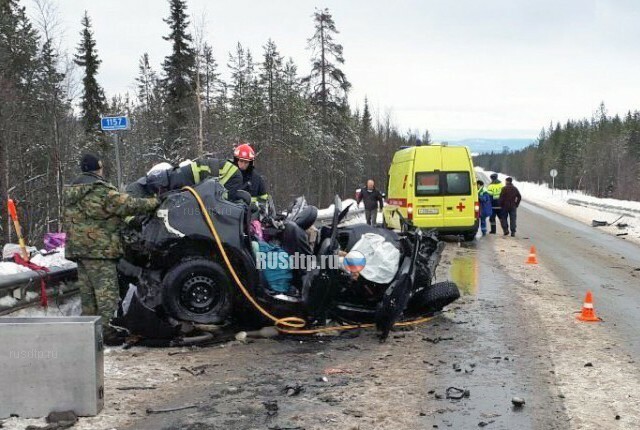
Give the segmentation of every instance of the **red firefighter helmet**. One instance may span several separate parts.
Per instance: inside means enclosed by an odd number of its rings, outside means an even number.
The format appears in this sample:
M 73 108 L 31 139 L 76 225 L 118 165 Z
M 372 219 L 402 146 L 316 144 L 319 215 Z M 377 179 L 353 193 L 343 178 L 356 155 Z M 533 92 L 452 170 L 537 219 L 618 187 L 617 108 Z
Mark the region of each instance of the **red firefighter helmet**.
M 243 143 L 238 146 L 234 149 L 234 158 L 241 160 L 249 161 L 253 161 L 255 158 L 255 152 L 253 148 L 247 143 Z

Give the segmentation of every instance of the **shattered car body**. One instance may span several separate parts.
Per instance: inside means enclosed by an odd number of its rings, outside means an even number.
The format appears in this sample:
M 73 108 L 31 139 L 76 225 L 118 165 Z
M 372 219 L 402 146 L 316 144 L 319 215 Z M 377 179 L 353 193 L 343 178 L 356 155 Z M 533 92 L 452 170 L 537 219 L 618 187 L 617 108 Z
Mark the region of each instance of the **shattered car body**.
M 162 202 L 155 215 L 143 223 L 138 231 L 129 232 L 125 241 L 125 256 L 118 265 L 119 278 L 123 297 L 134 288 L 137 310 L 143 308 L 171 327 L 186 323 L 219 324 L 230 321 L 246 325 L 264 325 L 270 323 L 240 291 L 236 284 L 240 281 L 255 302 L 277 318 L 296 317 L 307 322 L 307 327 L 322 326 L 329 321 L 358 324 L 376 322 L 384 337 L 400 318 L 423 316 L 433 314 L 460 296 L 458 290 L 453 283 L 431 284 L 443 246 L 434 235 L 417 230 L 401 234 L 385 229 L 364 225 L 338 226 L 348 213 L 349 208 L 342 210 L 340 199 L 336 196 L 334 215 L 330 225 L 321 227 L 317 240 L 309 244 L 308 251 L 317 256 L 345 253 L 365 234 L 374 233 L 382 236 L 400 251 L 401 258 L 397 274 L 390 284 L 377 284 L 339 269 L 315 268 L 294 278 L 293 289 L 285 294 L 271 289 L 262 272 L 256 266 L 256 244 L 251 233 L 251 210 L 245 201 L 233 202 L 225 199 L 225 188 L 213 177 L 192 186 L 204 205 L 200 205 L 193 193 L 183 189 L 170 191 L 162 196 Z M 265 229 L 276 243 L 291 231 L 299 238 L 318 212 L 306 210 L 303 217 L 290 214 L 275 221 L 271 219 L 263 220 Z M 225 252 L 221 251 L 206 221 L 209 216 Z M 136 315 L 129 315 L 122 325 L 131 327 Z M 237 281 L 232 275 L 230 264 L 238 277 Z M 146 336 L 153 336 L 154 330 L 147 330 Z

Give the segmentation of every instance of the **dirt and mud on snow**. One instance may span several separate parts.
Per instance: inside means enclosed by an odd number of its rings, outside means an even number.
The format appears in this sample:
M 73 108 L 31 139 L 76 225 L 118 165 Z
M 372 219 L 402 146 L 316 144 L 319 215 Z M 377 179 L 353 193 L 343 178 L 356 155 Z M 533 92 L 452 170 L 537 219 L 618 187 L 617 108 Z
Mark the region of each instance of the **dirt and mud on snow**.
M 526 238 L 491 237 L 469 246 L 448 243 L 438 272 L 438 281 L 450 279 L 458 283 L 465 295 L 441 315 L 419 327 L 394 331 L 386 343 L 380 344 L 372 331 L 347 332 L 341 335 L 308 338 L 258 339 L 243 343 L 235 341 L 211 347 L 192 349 L 110 349 L 105 357 L 106 409 L 97 417 L 80 419 L 77 429 L 356 429 L 420 429 L 431 428 L 546 429 L 631 428 L 640 421 L 638 365 L 616 347 L 620 341 L 606 324 L 587 325 L 576 322 L 573 311 L 580 308 L 581 300 L 566 293 L 543 264 L 531 267 L 525 264 L 530 243 Z M 24 428 L 27 423 L 41 425 L 43 421 L 11 419 L 4 422 L 4 429 Z M 159 410 L 176 409 L 180 411 L 152 413 Z

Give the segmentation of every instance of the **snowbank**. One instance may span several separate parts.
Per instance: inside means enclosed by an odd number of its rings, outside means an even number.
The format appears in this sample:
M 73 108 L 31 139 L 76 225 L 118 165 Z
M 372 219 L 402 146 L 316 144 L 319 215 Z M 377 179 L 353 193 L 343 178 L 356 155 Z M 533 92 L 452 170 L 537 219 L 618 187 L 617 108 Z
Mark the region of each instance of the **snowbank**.
M 640 244 L 640 202 L 594 197 L 581 192 L 557 189 L 552 190 L 547 183 L 540 184 L 518 181 L 514 177 L 514 183 L 521 192 L 524 203 L 531 203 L 587 224 L 591 225 L 593 220 L 603 221 L 616 224 L 598 228 L 612 235 L 621 235 L 628 240 Z M 487 177 L 492 173 L 476 166 L 476 172 Z M 499 173 L 499 180 L 504 181 L 507 175 Z M 627 227 L 622 226 L 627 223 Z
M 82 312 L 82 308 L 79 295 L 76 295 L 63 300 L 59 300 L 54 297 L 50 299 L 48 308 L 43 308 L 38 305 L 24 308 L 11 313 L 9 316 L 14 317 L 29 317 L 76 316 L 80 316 Z
M 22 266 L 12 262 L 0 262 L 0 276 L 11 275 L 19 273 L 31 271 L 26 267 Z
M 318 210 L 318 220 L 325 219 L 332 219 L 334 212 L 334 205 L 332 204 L 326 208 Z M 355 199 L 347 199 L 342 201 L 342 208 L 344 209 L 351 204 L 352 205 L 349 211 L 349 214 L 356 212 L 358 210 Z M 361 212 L 364 209 L 360 208 Z
M 65 268 L 74 267 L 75 263 L 66 259 L 65 258 L 64 249 L 59 249 L 57 252 L 48 254 L 37 254 L 31 257 L 30 262 L 37 265 L 50 268 L 55 267 Z M 25 272 L 30 272 L 29 268 L 20 265 L 12 262 L 0 262 L 0 276 L 7 275 L 12 275 Z

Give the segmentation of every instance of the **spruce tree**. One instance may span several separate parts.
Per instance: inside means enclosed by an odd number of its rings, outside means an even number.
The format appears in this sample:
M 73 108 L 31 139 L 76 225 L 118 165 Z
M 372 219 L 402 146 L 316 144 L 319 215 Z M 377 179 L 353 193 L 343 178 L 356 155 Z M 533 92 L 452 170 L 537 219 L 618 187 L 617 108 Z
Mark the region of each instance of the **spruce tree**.
M 187 32 L 189 25 L 189 17 L 186 12 L 186 0 L 169 0 L 170 6 L 170 16 L 163 21 L 170 26 L 170 34 L 162 38 L 172 43 L 172 53 L 165 58 L 163 65 L 164 74 L 163 83 L 165 95 L 165 108 L 167 116 L 166 120 L 167 130 L 165 141 L 168 156 L 176 160 L 184 156 L 187 144 L 187 126 L 190 111 L 195 108 L 194 95 L 196 54 L 192 44 L 193 40 L 191 35 Z
M 75 63 L 79 66 L 85 69 L 83 80 L 83 91 L 81 99 L 81 118 L 84 129 L 87 134 L 95 134 L 99 132 L 100 128 L 100 117 L 104 112 L 106 105 L 106 101 L 103 89 L 98 83 L 96 78 L 101 60 L 99 60 L 96 48 L 96 43 L 92 29 L 91 21 L 86 10 L 82 22 L 81 41 L 77 48 L 77 52 L 75 56 Z

